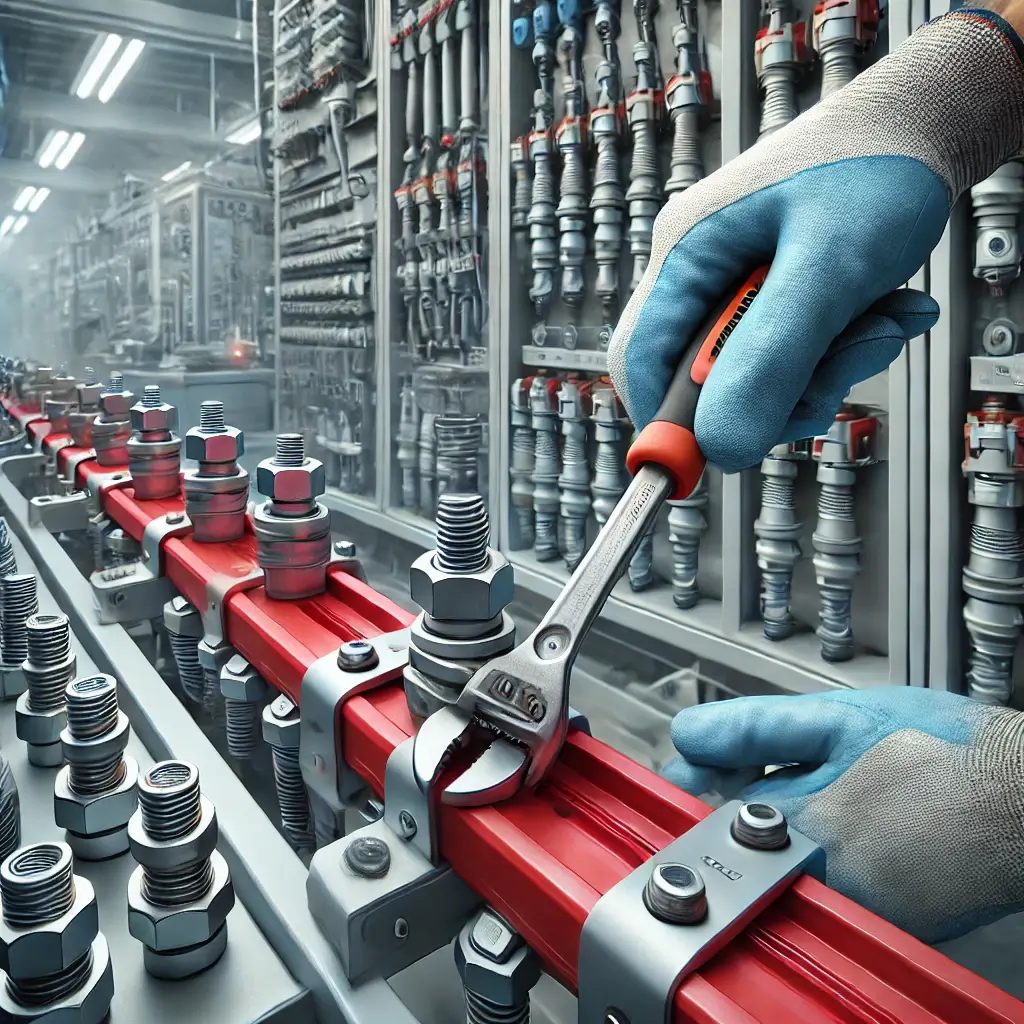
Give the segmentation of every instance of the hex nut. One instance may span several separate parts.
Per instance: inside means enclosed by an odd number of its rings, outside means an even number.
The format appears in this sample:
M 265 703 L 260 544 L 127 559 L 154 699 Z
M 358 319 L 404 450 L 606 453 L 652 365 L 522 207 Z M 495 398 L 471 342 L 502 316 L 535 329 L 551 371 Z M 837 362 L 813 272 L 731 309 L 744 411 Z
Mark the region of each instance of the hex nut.
M 489 549 L 489 561 L 487 567 L 480 572 L 465 574 L 446 573 L 436 568 L 433 561 L 434 552 L 427 551 L 415 560 L 410 569 L 410 596 L 432 618 L 453 621 L 486 621 L 500 614 L 514 597 L 514 570 L 505 557 L 493 549 Z
M 213 870 L 213 881 L 210 889 L 201 900 L 178 907 L 161 907 L 150 903 L 143 894 L 142 885 L 144 872 L 141 866 L 132 873 L 127 887 L 129 933 L 148 948 L 162 952 L 182 949 L 208 942 L 225 923 L 236 899 L 227 864 L 219 853 L 213 852 L 209 859 Z
M 204 433 L 197 427 L 190 428 L 185 437 L 185 458 L 199 462 L 228 463 L 234 461 L 244 453 L 244 435 L 241 430 L 228 426 L 224 431 L 213 433 Z
M 92 944 L 92 966 L 89 974 L 81 986 L 59 1001 L 49 1003 L 44 1006 L 26 1007 L 16 1000 L 7 986 L 0 987 L 0 1021 L 4 1024 L 101 1024 L 108 1019 L 114 992 L 113 970 L 108 945 L 104 936 L 100 933 Z
M 93 836 L 123 828 L 127 825 L 137 807 L 138 764 L 132 757 L 124 757 L 125 770 L 121 781 L 116 788 L 99 795 L 81 795 L 72 790 L 69 783 L 70 767 L 66 765 L 57 775 L 54 788 L 54 821 L 57 826 L 82 836 Z
M 130 411 L 131 426 L 134 431 L 172 431 L 178 427 L 178 412 L 175 406 L 164 403 L 156 407 L 148 407 L 139 402 L 134 405 Z
M 120 422 L 129 420 L 131 407 L 134 397 L 130 392 L 104 392 L 100 398 L 100 406 L 103 416 L 106 420 Z
M 236 654 L 224 666 L 220 672 L 220 681 L 221 693 L 225 698 L 250 703 L 260 703 L 264 698 L 269 688 L 261 676 L 245 658 Z
M 61 733 L 66 727 L 66 709 L 63 705 L 58 708 L 45 711 L 37 711 L 30 709 L 28 702 L 29 695 L 26 691 L 18 699 L 16 706 L 16 732 L 18 737 L 31 746 L 47 746 L 60 742 Z
M 195 828 L 184 836 L 171 840 L 155 840 L 146 833 L 143 826 L 141 808 L 135 811 L 128 823 L 129 847 L 133 857 L 141 866 L 157 870 L 167 870 L 191 864 L 208 858 L 215 851 L 218 835 L 215 806 L 204 796 L 200 796 L 201 817 Z
M 98 384 L 79 384 L 76 388 L 78 405 L 80 410 L 84 412 L 95 409 L 99 406 L 100 399 L 103 393 L 103 385 Z
M 27 928 L 11 927 L 0 917 L 0 968 L 17 981 L 33 979 L 62 971 L 84 955 L 99 933 L 98 905 L 93 887 L 88 879 L 75 875 L 75 898 L 69 910 L 52 922 Z
M 265 741 L 271 746 L 285 749 L 298 750 L 300 742 L 301 721 L 298 707 L 286 695 L 282 694 L 262 710 L 262 734 Z
M 464 926 L 455 945 L 455 959 L 457 968 L 467 990 L 477 993 L 489 1001 L 502 1006 L 516 1006 L 522 1004 L 540 977 L 540 961 L 536 954 L 527 946 L 493 913 L 486 911 Z M 513 941 L 508 943 L 497 960 L 481 953 L 472 938 L 478 928 L 490 939 L 502 934 L 500 929 L 504 929 L 506 941 L 510 935 Z
M 168 631 L 179 635 L 200 638 L 204 635 L 204 630 L 201 615 L 195 607 L 183 597 L 178 596 L 166 603 L 163 610 L 164 624 Z
M 300 466 L 278 466 L 271 458 L 258 464 L 256 478 L 258 492 L 273 501 L 286 502 L 296 502 L 311 501 L 326 492 L 326 474 L 324 465 L 318 460 L 309 458 Z
M 236 653 L 234 648 L 225 642 L 211 644 L 205 637 L 198 643 L 198 659 L 201 666 L 205 669 L 219 673 L 221 669 Z

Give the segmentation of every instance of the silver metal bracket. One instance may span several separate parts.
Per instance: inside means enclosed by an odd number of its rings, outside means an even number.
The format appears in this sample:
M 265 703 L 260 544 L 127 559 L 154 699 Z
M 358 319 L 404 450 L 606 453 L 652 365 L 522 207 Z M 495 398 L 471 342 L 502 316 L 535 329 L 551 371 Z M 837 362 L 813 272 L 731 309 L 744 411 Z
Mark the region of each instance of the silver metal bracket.
M 788 888 L 802 872 L 824 877 L 824 851 L 809 839 L 790 828 L 788 844 L 777 850 L 752 849 L 735 840 L 731 827 L 743 802 L 733 801 L 716 810 L 605 893 L 590 912 L 582 929 L 578 965 L 578 1024 L 605 1024 L 609 1019 L 622 1024 L 671 1024 L 674 995 L 681 981 L 708 960 Z M 707 903 L 706 916 L 696 924 L 670 924 L 649 912 L 643 895 L 655 867 L 669 864 L 684 865 L 702 881 Z
M 162 617 L 164 605 L 176 595 L 177 591 L 169 578 L 153 573 L 143 561 L 131 563 L 93 572 L 90 581 L 99 622 L 103 624 L 140 622 Z
M 114 488 L 123 488 L 131 485 L 132 480 L 130 472 L 125 471 L 99 473 L 90 475 L 85 483 L 85 490 L 90 499 L 90 509 L 95 514 L 103 509 L 102 495 L 108 490 Z
M 34 436 L 32 440 L 32 447 L 34 452 L 42 453 L 43 442 L 49 434 L 49 430 L 45 433 L 40 433 Z
M 65 468 L 66 472 L 65 478 L 71 487 L 75 487 L 78 467 L 84 462 L 95 459 L 95 449 L 83 449 L 68 457 Z
M 388 759 L 385 772 L 384 820 L 395 833 L 415 848 L 432 864 L 441 864 L 435 798 L 429 787 L 424 791 L 417 782 L 413 764 L 414 737 L 410 737 L 394 749 Z
M 329 567 L 338 566 L 342 568 L 344 572 L 354 577 L 364 583 L 368 583 L 367 577 L 361 562 L 358 557 L 342 555 L 332 549 L 331 559 L 329 563 Z
M 145 526 L 142 542 L 142 560 L 147 569 L 155 576 L 163 575 L 162 545 L 165 540 L 171 537 L 183 535 L 191 531 L 192 525 L 185 512 L 172 512 L 152 520 Z
M 407 662 L 409 630 L 404 629 L 369 639 L 377 655 L 377 664 L 364 671 L 344 671 L 339 667 L 336 651 L 324 656 L 311 665 L 303 677 L 300 693 L 301 717 L 300 742 L 300 764 L 306 786 L 330 806 L 336 808 L 345 807 L 357 794 L 364 783 L 345 765 L 340 717 L 343 703 L 351 697 L 373 689 L 396 678 Z
M 481 901 L 455 874 L 448 865 L 433 866 L 416 847 L 396 836 L 383 820 L 378 820 L 323 848 L 313 856 L 307 881 L 308 908 L 324 935 L 337 952 L 348 980 L 356 986 L 375 977 L 387 978 L 452 941 Z M 358 859 L 345 851 L 352 845 L 374 848 L 378 854 L 382 853 L 381 843 L 386 844 L 388 867 L 378 877 L 368 877 L 350 865 Z
M 31 498 L 28 504 L 28 522 L 30 527 L 42 527 L 52 534 L 67 533 L 86 530 L 89 524 L 88 495 L 80 490 L 69 495 L 44 495 Z
M 263 569 L 256 565 L 247 575 L 240 577 L 218 574 L 211 577 L 206 581 L 206 608 L 199 608 L 203 623 L 205 640 L 213 646 L 218 646 L 224 642 L 225 629 L 224 612 L 227 600 L 233 594 L 258 588 L 263 583 Z

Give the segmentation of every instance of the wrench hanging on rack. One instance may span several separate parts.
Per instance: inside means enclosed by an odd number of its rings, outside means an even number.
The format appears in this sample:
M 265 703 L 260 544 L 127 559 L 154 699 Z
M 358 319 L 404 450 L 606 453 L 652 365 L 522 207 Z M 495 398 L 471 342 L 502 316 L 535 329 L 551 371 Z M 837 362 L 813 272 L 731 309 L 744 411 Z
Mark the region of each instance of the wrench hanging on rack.
M 418 148 L 421 136 L 422 103 L 419 92 L 420 72 L 417 56 L 417 14 L 403 0 L 396 7 L 396 31 L 393 44 L 394 58 L 406 68 L 405 147 L 403 159 L 405 169 L 402 181 L 394 196 L 401 223 L 401 234 L 396 244 L 402 258 L 398 273 L 406 315 L 405 343 L 410 352 L 421 358 L 425 357 L 425 340 L 420 330 L 418 272 L 415 237 L 415 217 L 412 195 L 419 153 Z
M 586 289 L 583 268 L 587 248 L 589 183 L 584 155 L 585 129 L 585 92 L 582 77 L 582 57 L 583 35 L 579 9 L 575 0 L 562 0 L 558 6 L 561 29 L 558 45 L 559 57 L 565 74 L 563 78 L 564 116 L 556 131 L 555 136 L 562 163 L 559 203 L 556 212 L 560 237 L 559 248 L 559 262 L 562 268 L 561 281 L 561 296 L 572 321 L 577 317 L 584 301 Z
M 459 124 L 459 157 L 456 173 L 456 187 L 459 205 L 456 242 L 458 254 L 452 288 L 459 304 L 457 342 L 465 364 L 469 364 L 470 352 L 483 346 L 486 305 L 482 259 L 482 219 L 486 209 L 485 171 L 480 141 L 480 98 L 479 81 L 481 9 L 474 0 L 458 0 L 455 15 L 455 30 L 460 33 L 461 113 Z
M 442 328 L 436 306 L 436 296 L 433 240 L 435 230 L 433 177 L 438 151 L 438 109 L 439 103 L 437 57 L 434 43 L 433 4 L 428 3 L 420 7 L 418 45 L 423 63 L 423 118 L 418 175 L 412 186 L 412 195 L 418 218 L 415 243 L 419 253 L 418 285 L 420 314 L 420 329 L 425 348 L 425 357 L 429 360 L 435 359 L 442 342 Z
M 602 58 L 596 72 L 598 91 L 597 103 L 590 116 L 590 131 L 597 152 L 590 208 L 593 212 L 595 257 L 598 266 L 596 292 L 601 302 L 604 322 L 613 325 L 618 316 L 620 300 L 620 281 L 619 268 L 624 229 L 625 195 L 619 167 L 619 141 L 621 128 L 619 110 L 622 99 L 621 69 L 618 61 L 619 0 L 599 0 L 595 17 L 595 29 L 602 45 Z

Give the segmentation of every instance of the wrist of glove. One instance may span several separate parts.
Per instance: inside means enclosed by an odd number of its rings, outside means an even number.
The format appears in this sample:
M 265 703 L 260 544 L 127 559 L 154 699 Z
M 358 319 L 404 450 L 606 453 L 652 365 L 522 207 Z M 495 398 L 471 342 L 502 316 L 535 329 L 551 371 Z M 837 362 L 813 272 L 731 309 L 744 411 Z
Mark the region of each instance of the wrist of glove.
M 765 801 L 780 808 L 792 825 L 826 849 L 826 883 L 926 942 L 935 942 L 959 935 L 1024 908 L 1024 714 L 947 693 L 908 686 L 792 697 L 752 697 L 702 705 L 682 711 L 673 722 L 672 737 L 681 757 L 666 768 L 665 776 L 692 794 Z M 766 765 L 789 765 L 762 778 Z
M 609 371 L 638 430 L 653 419 L 681 353 L 713 305 L 757 265 L 773 264 L 763 288 L 732 334 L 708 376 L 696 413 L 696 438 L 710 461 L 728 472 L 754 465 L 777 443 L 826 432 L 850 387 L 888 367 L 908 339 L 929 330 L 939 315 L 933 299 L 914 291 L 896 291 L 920 269 L 943 232 L 951 206 L 962 193 L 1024 147 L 1024 66 L 1016 33 L 995 13 L 963 8 L 922 27 L 905 44 L 801 116 L 666 204 L 656 220 L 649 268 L 621 316 L 609 352 Z

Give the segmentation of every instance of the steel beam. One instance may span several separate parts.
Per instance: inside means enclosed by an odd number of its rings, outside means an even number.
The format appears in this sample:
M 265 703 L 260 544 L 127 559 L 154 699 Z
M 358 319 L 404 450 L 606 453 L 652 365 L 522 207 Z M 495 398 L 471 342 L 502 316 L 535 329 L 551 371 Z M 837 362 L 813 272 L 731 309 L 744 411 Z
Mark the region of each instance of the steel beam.
M 23 86 L 13 88 L 7 103 L 21 120 L 36 120 L 50 126 L 86 132 L 179 143 L 189 147 L 217 147 L 220 143 L 211 131 L 208 119 L 124 103 L 112 102 L 105 104 L 93 99 L 82 100 L 66 94 Z
M 119 34 L 135 36 L 150 41 L 179 45 L 245 61 L 251 60 L 252 50 L 251 24 L 232 18 L 190 10 L 159 0 L 4 0 L 3 11 L 5 16 L 48 26 L 58 24 L 63 28 L 98 31 L 115 31 Z
M 31 161 L 12 159 L 0 159 L 0 182 L 20 186 L 30 185 L 40 187 L 45 186 L 54 191 L 99 194 L 108 193 L 118 187 L 121 178 L 117 174 L 70 166 L 62 171 L 52 167 L 44 169 Z

